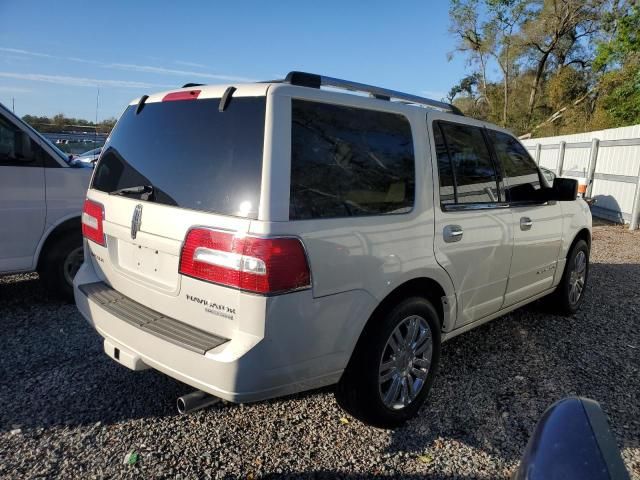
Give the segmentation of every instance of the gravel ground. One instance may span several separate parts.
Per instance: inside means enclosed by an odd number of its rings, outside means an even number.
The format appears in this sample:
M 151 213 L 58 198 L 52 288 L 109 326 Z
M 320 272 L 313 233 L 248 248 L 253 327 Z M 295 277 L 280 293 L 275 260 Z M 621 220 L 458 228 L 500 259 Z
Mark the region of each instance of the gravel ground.
M 607 414 L 631 476 L 640 480 L 640 300 L 640 235 L 616 226 L 595 227 L 590 284 L 582 311 L 571 319 L 554 316 L 539 305 L 529 306 L 445 343 L 440 371 L 428 403 L 417 418 L 396 431 L 374 430 L 345 415 L 337 406 L 330 389 L 249 405 L 221 404 L 188 416 L 178 416 L 174 410 L 175 398 L 191 388 L 153 371 L 131 372 L 103 355 L 100 340 L 73 307 L 48 298 L 35 275 L 0 277 L 0 478 L 45 477 L 83 478 L 112 477 L 252 478 L 280 476 L 320 478 L 390 477 L 398 475 L 447 479 L 505 478 L 513 471 L 538 417 L 553 402 L 567 395 L 583 395 L 599 401 Z M 133 466 L 123 461 L 131 451 L 138 455 Z

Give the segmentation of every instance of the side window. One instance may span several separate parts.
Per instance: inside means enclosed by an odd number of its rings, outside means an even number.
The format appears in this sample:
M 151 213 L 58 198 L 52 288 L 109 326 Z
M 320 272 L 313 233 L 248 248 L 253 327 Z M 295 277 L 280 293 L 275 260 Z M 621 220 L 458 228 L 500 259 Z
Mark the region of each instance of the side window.
M 0 115 L 0 163 L 7 163 L 15 161 L 17 152 L 17 145 L 18 133 L 15 128 L 2 117 Z
M 455 183 L 451 163 L 445 142 L 440 127 L 439 123 L 434 123 L 433 128 L 439 175 L 440 202 L 443 204 L 450 204 L 456 202 L 455 193 Z
M 451 191 L 448 185 L 443 185 L 442 181 L 453 183 L 452 190 L 457 204 L 478 203 L 491 203 L 500 201 L 500 196 L 498 190 L 498 176 L 481 128 L 467 125 L 444 122 L 434 122 L 434 136 L 439 127 L 444 141 L 444 146 L 438 146 L 438 140 L 436 136 L 436 149 L 439 150 L 438 159 L 439 173 L 441 177 L 441 202 L 445 204 L 450 203 Z M 448 155 L 450 166 L 446 166 L 446 159 Z
M 35 166 L 40 164 L 35 160 L 40 158 L 38 154 L 38 145 L 34 142 L 25 134 L 20 129 L 16 127 L 5 118 L 0 115 L 0 165 L 11 166 Z
M 290 220 L 406 213 L 413 209 L 415 190 L 415 165 L 412 134 L 409 122 L 403 115 L 293 99 L 292 104 L 292 140 L 291 165 Z
M 527 152 L 515 138 L 505 133 L 494 131 L 490 131 L 490 136 L 498 159 L 502 166 L 505 177 L 505 190 L 508 201 L 536 201 L 541 200 L 541 183 L 538 168 Z

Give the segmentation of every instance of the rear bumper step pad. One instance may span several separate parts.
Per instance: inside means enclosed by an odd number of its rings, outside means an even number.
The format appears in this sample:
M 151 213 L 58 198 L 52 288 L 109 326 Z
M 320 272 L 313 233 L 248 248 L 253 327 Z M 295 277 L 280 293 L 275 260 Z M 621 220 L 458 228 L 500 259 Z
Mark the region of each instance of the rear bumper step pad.
M 202 354 L 230 340 L 217 336 L 163 315 L 123 295 L 103 282 L 97 282 L 78 286 L 79 290 L 90 300 L 98 304 L 106 311 L 124 321 L 146 332 L 187 349 Z

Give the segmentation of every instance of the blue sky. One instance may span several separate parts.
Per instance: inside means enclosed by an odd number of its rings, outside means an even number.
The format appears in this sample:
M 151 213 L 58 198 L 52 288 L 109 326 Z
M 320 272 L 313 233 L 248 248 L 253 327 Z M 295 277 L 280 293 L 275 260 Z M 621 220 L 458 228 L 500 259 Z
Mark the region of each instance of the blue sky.
M 202 2 L 120 1 L 105 2 L 0 0 L 0 101 L 10 108 L 14 97 L 17 114 L 63 114 L 93 120 L 96 114 L 96 93 L 100 87 L 98 118 L 118 116 L 131 99 L 145 93 L 178 87 L 187 82 L 222 83 L 278 78 L 293 70 L 303 70 L 382 86 L 440 99 L 465 73 L 465 60 L 459 55 L 449 62 L 446 55 L 453 50 L 454 39 L 448 32 L 448 0 L 343 2 L 265 1 Z

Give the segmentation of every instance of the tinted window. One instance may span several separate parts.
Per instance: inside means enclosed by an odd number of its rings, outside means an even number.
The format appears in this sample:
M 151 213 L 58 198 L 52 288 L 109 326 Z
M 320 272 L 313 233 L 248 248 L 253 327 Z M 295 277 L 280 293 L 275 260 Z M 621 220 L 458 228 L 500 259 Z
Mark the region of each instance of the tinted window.
M 534 201 L 538 199 L 541 187 L 538 169 L 536 165 L 527 152 L 516 139 L 509 135 L 501 132 L 491 131 L 490 136 L 492 140 L 497 157 L 502 166 L 505 177 L 505 183 L 507 200 L 512 201 Z
M 0 116 L 0 165 L 11 166 L 41 166 L 42 153 L 40 146 L 21 130 L 15 126 L 4 117 Z
M 455 197 L 456 203 L 475 203 L 498 202 L 500 198 L 497 188 L 497 174 L 481 128 L 466 125 L 438 122 L 443 134 L 450 162 L 455 191 Z M 442 154 L 438 156 L 438 165 L 446 165 L 444 154 L 441 147 Z M 449 190 L 445 188 L 444 204 L 450 196 Z M 451 174 L 445 169 L 445 177 Z
M 412 136 L 409 122 L 405 117 L 396 114 L 297 100 L 292 100 L 292 151 L 291 166 L 290 219 L 301 219 L 355 216 L 398 213 L 406 213 L 412 209 L 414 201 L 415 177 L 415 167 Z
M 438 167 L 439 174 L 440 200 L 442 204 L 455 203 L 455 185 L 451 162 L 444 139 L 439 124 L 435 122 L 433 129 Z
M 130 106 L 122 116 L 105 147 L 94 176 L 93 188 L 107 192 L 134 186 L 153 185 L 153 193 L 126 195 L 169 205 L 224 214 L 256 218 L 261 184 L 265 107 L 265 98 L 233 98 L 224 112 L 218 112 L 219 99 L 207 99 L 191 101 L 174 101 L 146 104 L 139 114 L 135 114 L 136 106 Z

